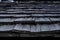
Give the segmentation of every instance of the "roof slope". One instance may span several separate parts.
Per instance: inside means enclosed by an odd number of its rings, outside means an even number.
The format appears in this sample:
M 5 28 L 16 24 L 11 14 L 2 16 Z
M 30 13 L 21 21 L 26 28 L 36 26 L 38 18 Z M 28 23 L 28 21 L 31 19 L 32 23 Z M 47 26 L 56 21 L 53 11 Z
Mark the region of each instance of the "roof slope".
M 36 3 L 24 3 L 24 2 L 23 3 L 4 3 L 4 5 L 3 5 L 3 3 L 0 4 L 0 6 L 1 8 L 0 9 L 2 9 L 2 10 L 0 10 L 0 24 L 2 24 L 0 25 L 0 31 L 13 31 L 14 30 L 14 31 L 17 30 L 17 31 L 28 31 L 28 32 L 44 32 L 44 31 L 57 31 L 57 30 L 60 30 L 60 3 L 45 3 L 45 4 L 40 2 L 36 2 Z M 1 6 L 2 4 L 3 6 Z M 4 5 L 6 5 L 4 6 Z M 9 5 L 9 6 L 8 6 Z M 7 6 L 7 7 L 6 7 Z

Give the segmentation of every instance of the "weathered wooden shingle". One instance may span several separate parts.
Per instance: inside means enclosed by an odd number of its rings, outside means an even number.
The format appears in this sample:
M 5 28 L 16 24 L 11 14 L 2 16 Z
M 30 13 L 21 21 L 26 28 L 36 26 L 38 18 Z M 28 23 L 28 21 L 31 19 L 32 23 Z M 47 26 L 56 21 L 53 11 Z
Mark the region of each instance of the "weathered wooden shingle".
M 36 17 L 35 22 L 49 22 L 50 21 L 49 18 L 37 18 Z
M 19 24 L 16 24 L 14 28 L 14 30 L 23 30 L 22 27 L 23 29 L 23 25 Z
M 55 31 L 55 30 L 60 30 L 60 25 L 59 24 L 60 24 L 60 4 L 52 3 L 52 4 L 51 3 L 48 3 L 48 4 L 46 3 L 37 2 L 37 3 L 35 3 L 35 4 L 33 3 L 33 4 L 32 3 L 25 3 L 24 1 L 23 3 L 18 3 L 17 5 L 15 4 L 15 6 L 12 6 L 11 7 L 9 6 L 9 7 L 6 7 L 5 8 L 3 7 L 3 10 L 0 10 L 0 24 L 2 22 L 2 25 L 0 25 L 0 31 L 10 31 L 11 30 L 13 31 L 13 30 L 16 31 L 17 30 L 17 31 L 29 31 L 29 32 L 45 32 L 45 31 Z M 5 4 L 2 3 L 2 4 L 0 4 L 0 6 L 2 5 L 2 6 L 6 6 L 7 5 L 7 3 Z M 3 23 L 8 23 L 9 25 L 5 25 Z M 10 23 L 9 22 L 12 22 L 13 25 L 10 25 Z M 27 23 L 27 24 L 22 24 L 22 23 Z M 19 22 L 19 24 L 17 22 Z M 50 23 L 48 24 L 48 22 Z M 56 21 L 57 23 L 55 23 Z M 29 22 L 30 24 L 28 24 Z M 9 4 L 10 5 L 10 3 Z M 54 22 L 52 23 L 52 22 Z M 41 24 L 41 23 L 43 23 Z M 3 4 L 3 5 L 2 4 Z M 12 5 L 12 4 L 11 4 Z M 36 5 L 35 5 L 36 4 Z M 2 7 L 1 7 L 2 8 Z M 54 24 L 53 24 L 54 23 Z
M 0 27 L 0 31 L 9 31 L 14 29 L 14 25 L 1 25 Z
M 56 28 L 55 24 L 50 24 L 52 25 L 49 24 L 48 26 L 50 30 L 51 31 L 57 30 L 56 29 Z
M 51 21 L 60 21 L 60 18 L 50 18 Z
M 13 22 L 14 20 L 15 19 L 9 18 L 0 18 L 0 22 Z
M 33 22 L 34 20 L 34 18 L 18 18 L 14 21 L 19 22 L 23 22 L 21 23 L 26 22 Z
M 41 26 L 42 25 L 38 24 L 36 26 L 36 32 L 41 32 Z
M 45 25 L 41 25 L 41 31 L 49 31 L 49 28 L 47 24 L 43 24 Z
M 36 32 L 36 26 L 35 25 L 31 25 L 31 32 Z
M 27 25 L 24 25 L 22 29 L 24 30 L 22 31 L 30 31 L 31 27 L 30 29 L 30 25 L 26 24 Z

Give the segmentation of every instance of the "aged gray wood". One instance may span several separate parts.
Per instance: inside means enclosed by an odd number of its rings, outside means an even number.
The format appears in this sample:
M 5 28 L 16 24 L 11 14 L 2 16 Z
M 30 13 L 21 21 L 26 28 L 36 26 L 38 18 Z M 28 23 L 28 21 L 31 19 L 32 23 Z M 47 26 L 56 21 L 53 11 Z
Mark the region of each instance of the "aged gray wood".
M 36 26 L 35 25 L 31 25 L 31 32 L 36 32 Z
M 14 25 L 1 25 L 0 27 L 0 31 L 9 31 L 14 29 Z
M 58 24 L 51 24 L 49 25 L 50 31 L 60 30 L 60 25 Z
M 12 15 L 6 15 L 8 14 L 4 15 L 5 14 L 0 14 L 0 17 L 7 17 L 5 16 L 9 17 L 7 16 L 14 16 Z
M 60 16 L 60 14 L 34 14 L 30 15 L 22 14 L 16 15 L 18 14 L 11 14 L 13 15 L 9 14 L 0 14 L 0 17 L 6 17 L 10 16 L 15 17 L 25 17 L 34 16 L 38 17 L 43 16 L 41 17 L 48 16 Z
M 41 9 L 35 9 L 31 7 L 29 9 L 28 7 L 23 10 L 28 11 L 39 11 Z
M 56 30 L 60 30 L 60 24 L 55 24 L 56 28 Z
M 41 25 L 41 31 L 49 31 L 49 29 L 48 24 L 45 24 Z
M 9 14 L 0 14 L 1 17 L 5 17 L 3 16 L 8 17 L 8 16 L 17 17 L 26 17 L 33 16 L 38 17 L 43 16 L 41 17 L 48 16 L 60 16 L 60 14 L 34 14 L 30 15 L 22 14 L 16 15 L 18 14 L 11 14 L 13 15 Z
M 22 31 L 23 29 L 22 30 L 23 26 L 22 24 L 16 24 L 16 27 L 15 25 L 14 30 L 18 30 Z
M 52 31 L 56 30 L 56 28 L 55 24 L 52 24 L 48 25 L 50 29 L 50 31 Z
M 15 15 L 12 17 L 29 17 L 31 15 L 23 15 L 19 14 L 21 15 Z
M 18 18 L 14 21 L 26 21 L 26 19 L 24 18 Z
M 8 0 L 8 2 L 14 2 L 14 0 Z
M 36 32 L 40 32 L 41 30 L 41 24 L 36 24 Z
M 16 11 L 16 9 L 7 9 L 6 11 L 12 12 Z
M 18 18 L 14 21 L 22 21 L 20 22 L 25 21 L 34 21 L 34 18 Z
M 39 11 L 27 11 L 21 10 L 19 11 L 2 11 L 4 12 L 1 11 L 0 13 L 14 13 L 12 14 L 17 13 L 29 13 L 27 14 L 31 13 L 35 13 L 33 14 L 38 13 L 60 13 L 60 11 L 56 10 L 58 11 L 48 11 L 46 12 L 45 10 Z
M 37 18 L 36 17 L 35 22 L 47 22 L 51 20 L 48 18 Z
M 17 4 L 17 5 L 9 8 L 7 8 L 7 12 L 5 10 L 4 13 L 9 13 L 8 11 L 10 9 L 10 11 L 13 11 L 13 12 L 10 12 L 10 13 L 21 13 L 22 11 L 23 13 L 46 13 L 46 10 L 49 13 L 50 12 L 50 13 L 60 13 L 59 11 L 60 11 L 60 5 L 55 5 L 55 4 L 53 5 L 53 4 L 43 4 L 43 3 L 41 4 L 40 3 L 37 3 L 37 5 L 31 4 L 29 3 L 26 4 L 26 3 L 21 4 L 21 3 Z M 25 9 L 25 11 L 24 10 L 19 10 L 19 8 Z M 13 0 L 9 0 L 9 2 L 13 2 Z M 29 10 L 34 10 L 34 11 L 29 11 Z M 16 8 L 18 11 L 16 11 Z M 26 11 L 26 10 L 28 10 Z M 36 11 L 35 10 L 36 10 Z M 20 11 L 20 12 L 19 12 Z M 41 12 L 42 11 L 42 12 Z
M 20 25 L 22 24 L 15 26 L 16 27 L 13 29 L 18 30 L 22 31 L 20 30 L 24 31 L 37 32 L 45 31 L 49 31 L 60 30 L 60 25 L 56 24 L 46 24 L 40 25 L 42 24 L 31 25 L 25 24 L 27 25 Z
M 7 18 L 0 18 L 0 22 L 13 22 L 14 20 L 15 19 Z
M 55 4 L 40 4 L 39 2 L 37 5 L 34 5 L 34 4 L 24 3 L 24 4 L 21 4 L 21 3 L 18 4 L 12 7 L 8 7 L 8 8 L 6 8 L 7 10 L 4 11 L 4 10 L 0 11 L 0 13 L 2 13 L 2 14 L 0 14 L 0 17 L 8 17 L 8 16 L 17 17 L 17 18 L 0 18 L 0 22 L 17 22 L 18 21 L 19 23 L 21 23 L 21 22 L 27 22 L 28 21 L 28 22 L 32 22 L 35 21 L 35 22 L 43 22 L 43 23 L 46 23 L 46 22 L 51 22 L 51 21 L 59 21 L 60 22 L 60 18 L 54 18 L 54 17 L 52 18 L 50 17 L 48 18 L 48 16 L 55 16 L 55 17 L 58 16 L 59 17 L 60 16 L 60 5 L 55 5 Z M 13 26 L 13 25 L 2 25 L 0 26 L 0 31 L 18 30 L 18 31 L 42 32 L 42 31 L 55 31 L 55 30 L 60 30 L 60 24 L 56 23 L 56 24 L 37 24 L 35 23 L 36 25 L 33 24 L 18 24 L 16 23 L 16 25 Z M 37 16 L 41 18 L 32 18 L 33 16 Z M 30 13 L 36 13 L 36 14 L 30 14 L 30 15 L 26 15 Z M 39 16 L 47 16 L 47 17 L 43 18 Z M 54 13 L 54 14 L 49 14 L 49 13 Z M 25 18 L 30 16 L 30 18 Z M 15 14 L 15 13 L 19 13 L 19 14 Z M 6 14 L 3 14 L 3 13 L 6 13 Z M 43 13 L 46 13 L 46 14 L 43 14 Z M 21 17 L 21 18 L 18 18 L 18 17 Z M 20 13 L 22 13 L 21 15 Z M 24 15 L 23 13 L 25 13 Z M 37 14 L 38 12 L 39 14 Z M 42 14 L 40 14 L 41 12 Z M 57 13 L 59 13 L 58 15 Z M 23 17 L 25 17 L 24 19 Z M 9 14 L 12 13 L 12 14 Z M 26 13 L 28 13 L 26 14 Z M 1 0 L 0 0 L 1 1 Z M 11 1 L 11 0 L 10 1 Z M 8 13 L 8 14 L 7 13 Z M 56 13 L 56 14 L 55 14 Z
M 22 30 L 25 31 L 30 31 L 30 25 L 27 24 L 23 25 L 23 26 Z
M 0 14 L 0 17 L 11 17 L 9 16 L 16 17 L 29 17 L 31 15 L 22 14 L 18 15 L 20 14 L 16 15 L 18 14 Z
M 16 6 L 17 7 L 7 7 L 7 9 L 26 9 L 28 8 L 20 5 L 20 7 Z
M 50 18 L 51 21 L 60 21 L 60 18 Z
M 38 17 L 43 16 L 60 16 L 60 14 L 32 14 L 32 16 L 40 16 Z
M 32 14 L 32 16 L 44 16 L 44 14 Z
M 60 14 L 44 14 L 44 16 L 60 16 Z

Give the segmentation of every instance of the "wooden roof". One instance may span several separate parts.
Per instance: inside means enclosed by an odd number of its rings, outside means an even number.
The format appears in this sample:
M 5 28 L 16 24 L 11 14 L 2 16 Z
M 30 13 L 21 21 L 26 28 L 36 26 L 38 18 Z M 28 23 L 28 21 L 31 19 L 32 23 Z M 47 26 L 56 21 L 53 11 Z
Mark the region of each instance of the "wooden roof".
M 60 30 L 60 3 L 52 3 L 52 4 L 51 3 L 46 3 L 44 4 L 44 3 L 40 3 L 41 2 L 33 3 L 33 4 L 32 3 L 12 3 L 12 4 L 10 3 L 8 4 L 8 3 L 5 3 L 5 6 L 1 6 L 1 5 L 3 5 L 3 3 L 0 4 L 1 9 L 0 9 L 0 24 L 2 24 L 0 25 L 0 31 L 13 31 L 13 30 L 16 31 L 17 30 L 17 31 L 28 31 L 28 32 L 46 32 L 46 31 L 56 31 L 56 30 Z M 7 6 L 7 5 L 10 5 L 10 6 Z M 1 10 L 2 9 L 2 10 Z

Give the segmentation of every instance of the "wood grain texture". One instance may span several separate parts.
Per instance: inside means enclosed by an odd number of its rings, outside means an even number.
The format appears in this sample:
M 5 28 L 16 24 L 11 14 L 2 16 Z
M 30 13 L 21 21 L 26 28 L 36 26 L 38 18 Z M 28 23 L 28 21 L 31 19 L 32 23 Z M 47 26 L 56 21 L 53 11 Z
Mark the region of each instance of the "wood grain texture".
M 0 10 L 0 23 L 2 23 L 2 25 L 0 27 L 0 31 L 11 31 L 9 30 L 13 31 L 17 31 L 15 30 L 20 31 L 26 31 L 24 32 L 28 31 L 33 33 L 34 32 L 42 32 L 53 31 L 60 30 L 60 24 L 59 26 L 60 22 L 60 3 L 56 4 L 57 3 L 53 3 L 47 2 L 49 3 L 36 2 L 37 3 L 33 2 L 28 3 L 27 1 L 27 3 L 23 2 L 21 3 L 17 3 L 17 4 L 14 3 L 10 4 L 9 2 L 9 7 L 8 5 L 7 7 L 8 3 L 1 3 L 0 5 L 1 9 L 3 10 Z M 10 25 L 4 25 L 4 23 L 8 23 Z M 9 22 L 13 23 L 12 24 L 11 26 Z M 14 5 L 13 6 L 13 4 L 14 4 Z M 2 6 L 3 7 L 1 7 L 1 6 Z M 55 24 L 55 22 L 56 22 L 56 23 Z M 24 23 L 26 24 L 23 24 Z M 49 24 L 48 25 L 48 23 L 49 23 Z

